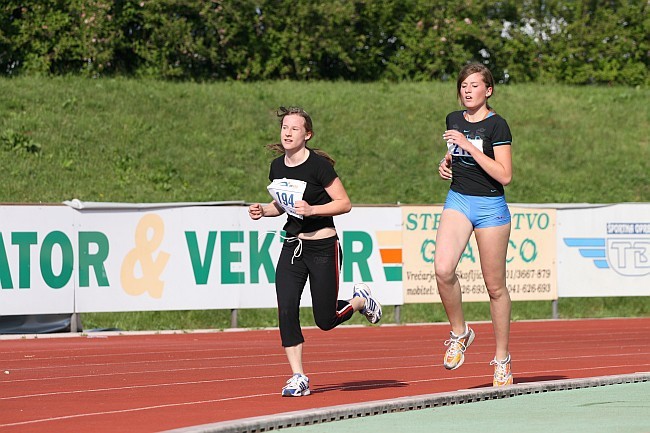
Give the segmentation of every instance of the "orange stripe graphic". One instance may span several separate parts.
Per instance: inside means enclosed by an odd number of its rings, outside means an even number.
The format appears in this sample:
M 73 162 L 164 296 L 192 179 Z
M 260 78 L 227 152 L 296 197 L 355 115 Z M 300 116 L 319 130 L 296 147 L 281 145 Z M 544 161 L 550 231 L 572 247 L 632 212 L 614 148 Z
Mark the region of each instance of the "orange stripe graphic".
M 402 264 L 402 249 L 380 249 L 381 259 L 382 257 L 382 263 L 387 264 Z

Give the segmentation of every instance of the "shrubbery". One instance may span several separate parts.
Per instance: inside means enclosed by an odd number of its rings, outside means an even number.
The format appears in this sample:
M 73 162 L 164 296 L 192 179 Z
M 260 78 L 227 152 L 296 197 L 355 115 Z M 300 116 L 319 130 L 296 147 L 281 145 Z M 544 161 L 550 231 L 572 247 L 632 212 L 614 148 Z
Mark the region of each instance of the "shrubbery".
M 0 74 L 11 76 L 21 74 L 80 74 L 90 76 L 129 76 L 187 80 L 343 80 L 362 81 L 389 80 L 438 80 L 454 76 L 459 68 L 471 59 L 486 62 L 501 82 L 557 82 L 575 84 L 605 83 L 629 85 L 648 85 L 650 23 L 647 0 L 536 1 L 424 0 L 227 0 L 217 1 L 195 0 L 53 0 L 29 1 L 5 0 L 0 8 Z

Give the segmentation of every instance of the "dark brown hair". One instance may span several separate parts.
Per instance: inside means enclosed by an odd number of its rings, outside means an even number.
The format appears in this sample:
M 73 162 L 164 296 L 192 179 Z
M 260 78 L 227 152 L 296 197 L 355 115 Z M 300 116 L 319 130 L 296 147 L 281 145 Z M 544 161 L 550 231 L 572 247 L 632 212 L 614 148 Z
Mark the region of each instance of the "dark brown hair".
M 483 79 L 486 87 L 492 88 L 492 92 L 488 98 L 494 94 L 494 89 L 495 85 L 493 76 L 491 72 L 485 65 L 478 63 L 471 63 L 462 68 L 458 76 L 457 83 L 457 97 L 462 106 L 461 87 L 464 80 L 471 75 L 475 73 L 479 73 Z M 486 104 L 488 109 L 491 109 L 490 105 Z
M 304 126 L 307 132 L 311 133 L 313 138 L 314 133 L 312 120 L 310 116 L 303 108 L 295 106 L 287 107 L 282 106 L 277 110 L 276 114 L 280 121 L 280 125 L 282 128 L 283 120 L 287 115 L 300 115 L 304 120 Z M 275 143 L 267 145 L 267 148 L 277 154 L 284 154 L 284 149 L 281 143 Z M 334 166 L 336 161 L 325 152 L 318 149 L 311 149 L 317 154 L 325 158 Z

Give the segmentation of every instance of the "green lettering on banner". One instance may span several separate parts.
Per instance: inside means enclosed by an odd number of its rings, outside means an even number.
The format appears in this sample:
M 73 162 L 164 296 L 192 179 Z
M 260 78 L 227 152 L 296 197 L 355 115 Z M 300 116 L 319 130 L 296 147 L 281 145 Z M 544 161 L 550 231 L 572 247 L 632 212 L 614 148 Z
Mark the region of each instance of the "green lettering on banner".
M 433 229 L 435 230 L 439 230 L 438 229 L 442 215 L 442 213 L 436 213 L 434 219 L 434 225 Z
M 513 225 L 513 230 L 518 230 L 522 229 L 522 222 L 524 223 L 523 226 L 529 230 L 531 230 L 536 227 L 541 230 L 547 230 L 550 224 L 550 216 L 546 213 L 539 214 L 537 213 L 515 213 L 512 215 Z
M 97 284 L 101 287 L 107 287 L 109 284 L 104 264 L 109 254 L 109 242 L 107 236 L 100 232 L 79 232 L 79 287 L 89 287 L 90 283 L 90 268 L 93 267 Z M 89 246 L 93 244 L 97 245 L 97 254 L 91 254 Z
M 511 239 L 509 243 L 508 251 L 512 251 L 514 255 L 509 255 L 506 259 L 506 263 L 509 263 L 516 259 L 517 255 L 525 263 L 529 263 L 535 261 L 538 255 L 537 246 L 534 240 L 527 238 L 521 242 L 519 246 Z
M 31 283 L 30 278 L 30 270 L 31 266 L 30 253 L 30 245 L 35 245 L 37 242 L 37 232 L 14 232 L 12 235 L 12 244 L 17 245 L 19 249 L 19 288 L 30 288 Z
M 520 255 L 523 261 L 527 263 L 531 262 L 535 260 L 537 256 L 537 247 L 534 241 L 528 239 L 524 239 L 520 246 Z
M 66 285 L 72 276 L 73 270 L 74 255 L 72 245 L 65 233 L 58 231 L 53 231 L 44 238 L 40 254 L 40 261 L 41 273 L 46 284 L 50 287 L 56 289 L 60 288 Z M 62 257 L 62 263 L 60 275 L 55 275 L 52 265 L 52 253 L 55 245 L 60 246 Z
M 465 259 L 469 259 L 472 263 L 476 263 L 477 261 L 476 257 L 475 257 L 473 249 L 470 242 L 466 246 L 466 247 L 461 256 L 459 263 L 462 263 Z
M 406 222 L 405 227 L 407 231 L 411 231 L 415 230 L 418 226 L 417 219 L 417 214 L 411 213 L 409 213 L 406 218 Z
M 440 222 L 441 213 L 434 213 L 436 214 L 426 213 L 419 214 L 415 213 L 411 213 L 406 216 L 406 222 L 405 227 L 407 231 L 411 231 L 420 230 L 424 231 L 427 230 L 437 230 Z
M 262 266 L 270 284 L 275 282 L 275 270 L 272 258 L 270 254 L 270 246 L 276 234 L 275 232 L 270 233 L 266 233 L 263 244 L 259 248 L 259 237 L 258 232 L 254 231 L 249 233 L 250 239 L 250 273 L 251 283 L 260 283 L 259 270 Z M 281 243 L 283 238 L 278 237 Z
M 426 263 L 434 263 L 435 259 L 435 247 L 436 245 L 434 240 L 429 239 L 425 239 L 422 244 L 420 249 L 422 260 Z
M 512 239 L 511 239 L 507 242 L 509 243 L 508 252 L 511 250 L 515 251 L 517 250 L 517 246 L 516 245 Z M 507 264 L 511 263 L 514 259 L 514 257 L 512 256 L 507 256 L 506 258 L 506 262 Z
M 0 234 L 0 287 L 3 289 L 13 289 L 13 284 L 7 256 L 4 241 L 1 232 Z
M 430 239 L 425 239 L 422 243 L 420 248 L 420 252 L 421 256 L 423 262 L 428 263 L 435 263 L 436 248 L 436 244 L 434 240 Z M 476 263 L 476 257 L 475 257 L 471 243 L 468 243 L 465 248 L 461 256 L 459 263 L 461 263 L 465 260 L 469 260 L 473 263 Z
M 230 246 L 234 243 L 243 243 L 244 235 L 242 231 L 222 231 L 221 236 L 221 259 L 222 263 L 221 280 L 222 284 L 237 284 L 245 282 L 245 274 L 242 272 L 233 272 L 231 269 L 231 263 L 242 263 L 242 256 L 241 252 L 232 250 Z
M 196 284 L 205 285 L 208 280 L 215 247 L 217 232 L 215 231 L 209 231 L 208 238 L 203 263 L 201 260 L 198 243 L 196 232 L 185 232 L 185 235 L 195 280 Z
M 349 231 L 345 231 L 343 239 L 343 280 L 346 282 L 351 282 L 353 278 L 353 265 L 356 263 L 360 272 L 362 281 L 369 282 L 373 281 L 369 266 L 368 261 L 373 251 L 373 241 L 371 236 L 367 232 Z M 356 252 L 353 248 L 360 243 L 361 249 Z

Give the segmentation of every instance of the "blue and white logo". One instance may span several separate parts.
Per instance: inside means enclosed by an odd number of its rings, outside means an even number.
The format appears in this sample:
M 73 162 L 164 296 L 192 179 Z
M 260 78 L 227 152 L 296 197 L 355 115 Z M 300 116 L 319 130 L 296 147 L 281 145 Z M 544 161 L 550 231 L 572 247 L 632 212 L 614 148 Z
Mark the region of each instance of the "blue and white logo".
M 650 223 L 607 223 L 607 229 L 608 237 L 564 238 L 564 242 L 568 247 L 577 248 L 579 253 L 582 257 L 592 260 L 597 269 L 612 269 L 620 275 L 636 277 L 650 274 L 650 235 Z

